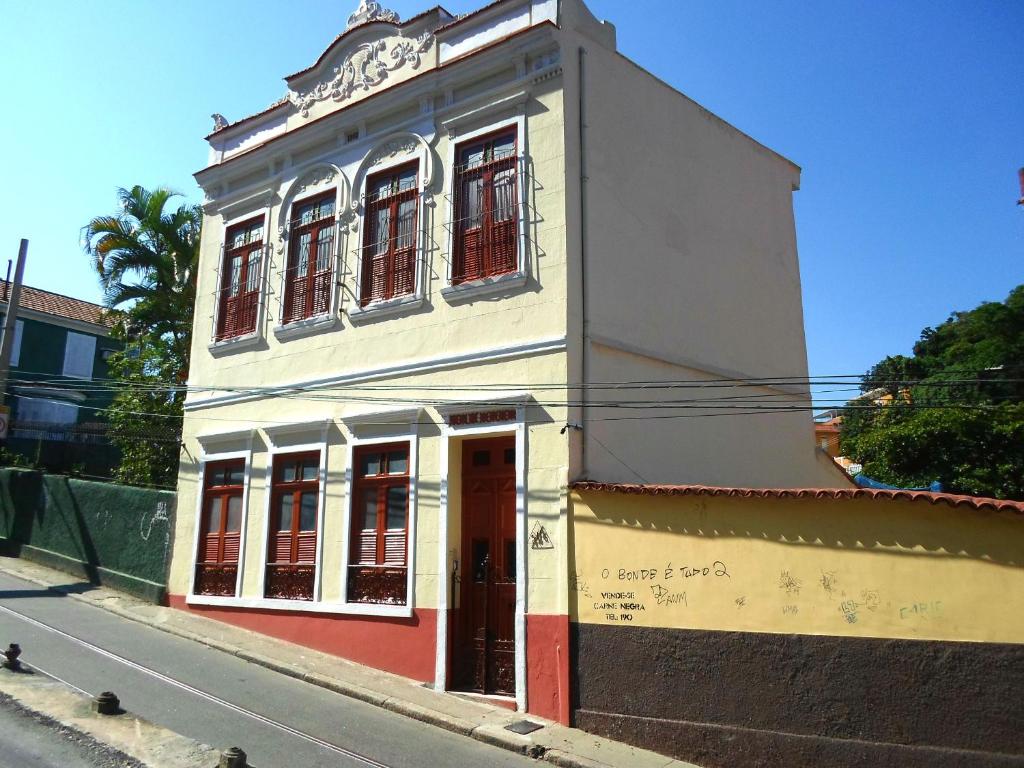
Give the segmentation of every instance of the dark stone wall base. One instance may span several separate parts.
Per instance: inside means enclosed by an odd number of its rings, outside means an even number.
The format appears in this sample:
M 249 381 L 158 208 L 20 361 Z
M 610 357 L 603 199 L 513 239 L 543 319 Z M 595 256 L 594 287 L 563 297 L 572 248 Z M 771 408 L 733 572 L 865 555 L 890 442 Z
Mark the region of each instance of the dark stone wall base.
M 571 625 L 574 724 L 580 728 L 712 768 L 742 766 L 826 766 L 833 768 L 860 766 L 963 766 L 967 767 L 1024 766 L 1024 644 L 892 639 L 575 624 Z
M 637 717 L 576 709 L 574 725 L 582 730 L 636 746 L 655 750 L 675 758 L 692 762 L 705 768 L 773 768 L 779 766 L 817 768 L 827 766 L 868 766 L 878 768 L 1024 768 L 1024 757 L 994 753 L 838 739 L 750 729 L 741 727 Z

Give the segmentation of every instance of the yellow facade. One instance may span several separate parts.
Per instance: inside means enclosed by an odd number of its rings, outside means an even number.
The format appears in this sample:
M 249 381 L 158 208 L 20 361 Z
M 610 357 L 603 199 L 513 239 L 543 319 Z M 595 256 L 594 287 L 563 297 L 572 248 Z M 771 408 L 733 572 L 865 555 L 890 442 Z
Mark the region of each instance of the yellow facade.
M 196 174 L 206 200 L 169 593 L 186 605 L 303 641 L 445 687 L 452 681 L 447 665 L 459 618 L 471 553 L 463 551 L 463 442 L 484 436 L 515 438 L 514 490 L 514 541 L 501 530 L 502 562 L 515 559 L 515 574 L 503 573 L 505 651 L 515 656 L 515 702 L 525 709 L 527 668 L 544 671 L 544 646 L 569 644 L 571 530 L 567 485 L 585 474 L 615 481 L 625 472 L 673 481 L 682 466 L 705 482 L 838 484 L 843 480 L 820 467 L 809 439 L 810 423 L 797 412 L 760 417 L 755 431 L 737 421 L 674 418 L 715 415 L 715 389 L 690 388 L 673 411 L 661 409 L 679 379 L 699 383 L 721 378 L 806 377 L 791 194 L 799 174 L 794 166 L 643 72 L 616 52 L 614 26 L 594 19 L 580 0 L 504 0 L 457 19 L 438 7 L 403 23 L 377 4 L 366 5 L 312 67 L 287 78 L 288 96 L 260 113 L 214 130 L 208 167 Z M 348 577 L 356 529 L 354 451 L 389 440 L 409 444 L 407 575 L 402 599 L 350 600 Z M 454 276 L 458 147 L 513 131 L 517 203 L 515 269 L 464 281 Z M 283 565 L 307 579 L 311 563 L 268 558 L 272 539 L 275 456 L 308 451 L 321 458 L 316 483 L 314 587 L 298 596 L 266 588 L 273 567 Z M 398 296 L 363 296 L 374 227 L 368 178 L 415 165 L 415 277 Z M 207 468 L 221 461 L 244 461 L 238 574 L 199 559 Z M 287 272 L 295 267 L 302 201 L 331 200 L 328 246 L 326 301 L 300 318 L 289 315 Z M 568 668 L 564 658 L 556 675 L 540 671 L 532 682 L 544 715 L 568 719 Z M 225 298 L 240 280 L 256 303 L 255 323 L 240 333 L 224 334 Z M 240 225 L 261 231 L 260 252 L 244 263 L 259 279 L 239 278 L 228 236 Z M 747 387 L 754 397 L 806 402 L 806 387 Z M 622 120 L 638 103 L 655 105 L 648 120 Z M 660 383 L 647 393 L 615 385 L 636 381 Z M 223 581 L 194 588 L 198 572 Z M 312 246 L 306 242 L 306 269 L 312 272 Z M 527 616 L 536 641 L 527 651 Z M 634 405 L 639 419 L 618 418 Z
M 570 609 L 573 620 L 593 624 L 860 637 L 1024 643 L 1024 529 L 1019 514 L 959 508 L 924 501 L 750 498 L 631 495 L 585 491 L 572 493 L 574 556 Z

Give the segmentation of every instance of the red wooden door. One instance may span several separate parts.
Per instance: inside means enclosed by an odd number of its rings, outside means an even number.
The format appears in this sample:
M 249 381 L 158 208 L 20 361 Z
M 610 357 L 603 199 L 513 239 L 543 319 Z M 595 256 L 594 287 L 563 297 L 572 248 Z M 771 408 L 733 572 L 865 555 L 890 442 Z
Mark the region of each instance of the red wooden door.
M 462 554 L 463 569 L 460 602 L 457 621 L 459 639 L 454 662 L 456 687 L 484 694 L 515 695 L 515 631 L 516 563 L 515 508 L 516 496 L 515 453 L 514 437 L 493 439 L 469 440 L 463 443 Z

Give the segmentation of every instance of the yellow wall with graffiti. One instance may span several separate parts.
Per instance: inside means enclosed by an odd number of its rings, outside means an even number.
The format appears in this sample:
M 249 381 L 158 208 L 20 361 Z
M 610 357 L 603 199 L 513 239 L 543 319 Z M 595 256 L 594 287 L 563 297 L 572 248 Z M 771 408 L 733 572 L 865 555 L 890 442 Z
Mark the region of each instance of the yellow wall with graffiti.
M 924 501 L 642 496 L 578 490 L 571 495 L 575 560 L 570 563 L 570 617 L 575 621 L 598 624 L 823 635 L 1024 643 L 1024 520 L 1019 515 L 953 507 Z

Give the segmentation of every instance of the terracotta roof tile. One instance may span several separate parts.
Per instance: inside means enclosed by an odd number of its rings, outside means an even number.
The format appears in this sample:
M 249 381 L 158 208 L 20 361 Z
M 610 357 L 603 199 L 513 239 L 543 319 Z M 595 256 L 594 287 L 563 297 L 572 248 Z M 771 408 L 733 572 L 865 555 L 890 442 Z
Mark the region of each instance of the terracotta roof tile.
M 902 500 L 935 504 L 943 503 L 953 507 L 965 507 L 976 510 L 1006 511 L 1024 514 L 1024 502 L 960 495 L 919 491 L 870 489 L 862 488 L 839 489 L 803 488 L 749 488 L 694 485 L 676 485 L 609 483 L 582 480 L 569 484 L 572 490 L 641 495 L 678 496 L 721 496 L 741 498 L 804 498 L 841 500 L 864 499 Z
M 106 308 L 100 305 L 29 286 L 23 284 L 20 296 L 20 307 L 59 317 L 97 325 L 109 328 L 113 326 L 113 321 L 108 317 Z M 10 295 L 10 284 L 0 278 L 0 303 L 6 305 Z

